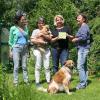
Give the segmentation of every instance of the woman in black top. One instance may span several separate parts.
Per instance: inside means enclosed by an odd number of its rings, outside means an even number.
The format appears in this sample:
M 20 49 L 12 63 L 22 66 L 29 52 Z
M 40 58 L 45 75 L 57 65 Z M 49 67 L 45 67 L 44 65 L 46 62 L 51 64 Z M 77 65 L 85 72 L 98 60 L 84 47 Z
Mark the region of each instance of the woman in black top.
M 51 41 L 52 43 L 52 48 L 51 49 L 52 55 L 53 69 L 53 70 L 55 74 L 58 70 L 59 62 L 60 61 L 62 67 L 64 63 L 68 58 L 68 53 L 69 55 L 68 50 L 68 37 L 67 39 L 68 34 L 72 33 L 71 32 L 69 27 L 65 26 L 64 25 L 64 20 L 63 16 L 59 15 L 56 15 L 54 18 L 54 24 L 56 27 L 53 31 L 52 29 L 52 33 L 53 37 Z M 58 34 L 64 34 L 62 36 Z

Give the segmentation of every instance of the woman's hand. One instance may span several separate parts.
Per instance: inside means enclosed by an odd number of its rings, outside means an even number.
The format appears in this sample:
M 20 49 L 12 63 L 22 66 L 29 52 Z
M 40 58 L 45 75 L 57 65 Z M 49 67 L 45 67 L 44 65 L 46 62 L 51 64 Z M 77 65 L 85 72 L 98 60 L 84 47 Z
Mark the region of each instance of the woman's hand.
M 72 39 L 73 44 L 74 43 L 78 41 L 80 39 L 76 38 L 73 38 L 75 39 Z
M 40 32 L 34 37 L 38 38 L 43 36 L 44 34 L 41 32 Z
M 69 39 L 73 39 L 75 37 L 71 35 L 67 35 L 67 36 Z
M 53 38 L 52 37 L 51 42 L 54 42 L 58 40 L 60 38 L 58 36 Z

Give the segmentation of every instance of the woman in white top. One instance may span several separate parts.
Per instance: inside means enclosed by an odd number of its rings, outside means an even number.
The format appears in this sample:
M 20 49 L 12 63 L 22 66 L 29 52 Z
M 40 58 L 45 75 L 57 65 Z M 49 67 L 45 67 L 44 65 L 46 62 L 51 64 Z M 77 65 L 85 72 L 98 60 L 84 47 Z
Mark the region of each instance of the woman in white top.
M 49 35 L 42 34 L 41 31 L 43 27 L 45 24 L 45 22 L 43 18 L 39 18 L 39 20 L 37 22 L 38 29 L 33 30 L 31 37 L 31 41 L 34 45 L 33 53 L 35 57 L 35 62 L 36 60 L 35 65 L 35 79 L 37 88 L 39 85 L 40 87 L 40 71 L 42 64 L 43 61 L 43 65 L 45 69 L 46 80 L 48 84 L 50 81 L 50 70 L 49 66 L 50 58 L 50 50 L 48 46 L 48 42 L 50 42 L 51 38 L 51 36 Z M 45 52 L 41 52 L 38 48 L 38 45 L 44 46 L 45 48 Z M 41 35 L 45 40 L 46 41 L 38 41 L 40 40 L 35 37 L 40 36 L 41 39 Z

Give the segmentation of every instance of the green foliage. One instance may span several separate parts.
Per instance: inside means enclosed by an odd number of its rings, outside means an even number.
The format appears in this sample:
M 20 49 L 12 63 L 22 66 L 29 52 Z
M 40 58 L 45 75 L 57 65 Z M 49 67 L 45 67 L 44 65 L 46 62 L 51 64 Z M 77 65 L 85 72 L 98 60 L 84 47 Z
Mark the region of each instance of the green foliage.
M 3 93 L 2 80 L 2 68 L 0 63 L 0 100 L 4 99 L 2 97 Z
M 91 29 L 91 33 L 94 34 L 98 34 L 99 36 L 100 32 L 100 17 L 95 17 L 97 18 L 92 19 L 89 23 Z
M 100 31 L 100 0 L 6 0 L 0 0 L 0 31 L 2 27 L 4 27 L 9 28 L 13 23 L 13 18 L 15 14 L 16 10 L 20 9 L 26 12 L 28 16 L 29 22 L 30 34 L 32 31 L 32 30 L 36 28 L 36 24 L 37 20 L 40 16 L 42 16 L 46 19 L 46 23 L 50 25 L 50 29 L 54 27 L 53 22 L 54 17 L 56 14 L 60 14 L 64 16 L 65 20 L 65 24 L 68 23 L 71 27 L 74 34 L 76 30 L 77 32 L 76 25 L 76 15 L 80 12 L 84 13 L 88 16 L 90 29 L 91 29 L 91 32 L 93 35 L 94 42 L 91 45 L 91 47 L 88 58 L 88 67 L 91 71 L 92 70 L 100 71 L 100 35 L 99 37 Z M 67 99 L 69 100 L 82 100 L 86 99 L 91 100 L 99 100 L 100 98 L 100 94 L 99 96 L 100 90 L 94 86 L 100 87 L 98 80 L 94 79 L 94 77 L 91 78 L 92 82 L 85 90 L 79 91 L 74 92 L 72 96 L 69 96 L 64 93 L 60 93 L 56 95 L 50 95 L 50 94 L 37 91 L 34 83 L 34 59 L 33 55 L 30 55 L 30 57 L 28 61 L 28 69 L 30 81 L 30 86 L 26 86 L 22 81 L 22 74 L 20 71 L 19 76 L 19 77 L 21 81 L 19 86 L 15 88 L 14 86 L 13 88 L 13 74 L 11 73 L 7 73 L 6 68 L 9 68 L 5 65 L 0 65 L 0 100 L 46 100 L 54 100 L 56 99 L 61 100 L 65 100 L 67 96 Z M 70 59 L 73 59 L 76 63 L 77 57 L 77 52 L 74 45 L 70 44 Z M 73 78 L 74 81 L 72 81 L 72 87 L 75 87 L 77 83 L 77 80 L 75 76 Z M 41 81 L 46 79 L 43 71 L 42 72 Z M 43 86 L 45 87 L 48 85 L 45 83 L 43 83 Z M 51 66 L 50 66 L 52 70 L 52 65 L 53 64 L 50 64 Z M 50 63 L 52 62 L 51 60 Z
M 69 1 L 71 0 L 39 0 L 39 1 L 35 7 L 35 9 L 32 9 L 32 13 L 29 15 L 30 19 L 29 18 L 31 30 L 35 28 L 36 26 L 36 22 L 38 18 L 42 16 L 46 19 L 46 23 L 50 25 L 50 27 L 54 27 L 53 23 L 54 17 L 56 14 L 60 14 L 64 16 L 65 20 L 65 24 L 67 23 L 71 25 L 72 28 L 76 27 L 75 26 L 75 17 L 77 13 L 77 9 L 74 5 L 74 4 Z
M 13 84 L 13 74 L 11 74 L 3 72 L 3 77 L 2 75 L 3 81 L 3 99 L 0 99 L 1 100 L 45 100 L 43 99 L 48 100 L 66 100 L 66 97 L 69 100 L 85 100 L 83 99 L 90 100 L 99 100 L 100 98 L 100 94 L 99 96 L 100 90 L 100 89 L 97 88 L 100 88 L 99 80 L 97 80 L 97 77 L 100 77 L 100 74 L 97 74 L 97 76 L 89 76 L 89 86 L 88 84 L 87 88 L 77 91 L 74 90 L 74 89 L 78 82 L 78 76 L 74 75 L 73 74 L 73 79 L 72 79 L 70 87 L 70 91 L 74 92 L 71 94 L 73 95 L 68 95 L 64 92 L 60 92 L 56 94 L 51 94 L 39 91 L 36 88 L 34 80 L 33 82 L 34 78 L 34 74 L 29 73 L 30 84 L 29 86 L 25 85 L 22 81 L 23 81 L 22 77 L 22 73 L 19 73 L 20 85 L 19 83 L 18 87 L 14 87 Z M 47 88 L 47 86 L 46 82 L 43 82 L 45 77 L 44 77 L 42 73 L 41 75 L 42 79 L 41 77 L 42 84 L 44 88 Z M 32 67 L 33 66 L 29 66 L 28 70 L 34 71 Z
M 97 35 L 94 35 L 94 42 L 92 43 L 89 55 L 88 61 L 88 65 L 91 70 L 96 70 L 100 71 L 100 39 L 99 35 L 95 34 Z
M 89 16 L 89 19 L 91 19 L 95 17 L 100 15 L 100 9 L 99 11 L 100 7 L 100 0 L 84 0 L 83 4 L 84 5 L 80 7 L 81 12 L 86 12 L 84 13 L 88 15 L 86 16 Z
M 84 13 L 88 16 L 89 20 L 89 25 L 91 29 L 91 34 L 92 32 L 95 41 L 94 42 L 91 47 L 89 58 L 89 66 L 92 65 L 93 61 L 93 60 L 90 59 L 95 59 L 97 62 L 98 56 L 96 59 L 95 56 L 95 52 L 98 52 L 100 47 L 99 45 L 99 41 L 100 23 L 100 0 L 6 0 L 0 0 L 0 19 L 0 23 L 2 20 L 3 26 L 1 27 L 5 27 L 9 28 L 13 23 L 13 18 L 15 14 L 16 10 L 20 9 L 25 11 L 27 13 L 29 22 L 30 36 L 32 31 L 32 30 L 36 28 L 36 24 L 37 20 L 40 16 L 42 16 L 46 19 L 46 23 L 51 26 L 49 27 L 52 28 L 54 27 L 53 22 L 54 17 L 56 14 L 60 14 L 64 16 L 65 20 L 65 24 L 69 24 L 71 26 L 73 33 L 71 34 L 75 34 L 75 32 L 77 31 L 76 27 L 77 29 L 76 17 L 79 12 L 83 12 Z M 76 59 L 76 53 L 72 44 L 70 44 L 70 48 L 72 49 L 72 53 L 73 53 L 71 58 Z M 99 64 L 98 64 L 94 67 L 99 66 Z M 94 57 L 93 55 L 94 53 Z M 91 68 L 93 68 L 92 66 Z
M 6 0 L 8 1 L 4 0 L 0 0 L 0 10 L 1 18 L 4 22 L 5 23 L 5 27 L 9 26 L 10 27 L 13 23 L 13 18 L 15 14 L 16 11 L 20 9 L 28 13 L 29 13 L 32 8 L 33 10 L 35 5 L 37 1 L 38 0 Z
M 89 55 L 88 64 L 90 69 L 95 70 L 96 70 L 100 71 L 100 35 L 99 37 L 100 33 L 100 17 L 97 17 L 95 18 L 89 22 L 89 25 L 91 29 L 91 32 L 93 35 L 94 42 L 92 43 Z
M 100 0 L 71 0 L 76 6 L 79 10 L 81 13 L 85 13 L 88 17 L 88 19 L 92 19 L 97 16 L 100 16 L 100 9 L 99 11 L 100 7 Z

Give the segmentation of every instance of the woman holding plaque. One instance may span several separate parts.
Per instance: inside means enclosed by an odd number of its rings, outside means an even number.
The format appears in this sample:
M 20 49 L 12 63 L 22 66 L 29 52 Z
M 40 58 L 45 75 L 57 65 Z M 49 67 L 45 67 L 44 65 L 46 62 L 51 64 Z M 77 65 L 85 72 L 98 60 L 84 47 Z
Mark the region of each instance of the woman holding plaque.
M 59 60 L 61 65 L 61 67 L 68 58 L 69 53 L 68 50 L 68 45 L 69 41 L 68 40 L 67 35 L 71 33 L 71 31 L 69 27 L 68 26 L 64 26 L 64 19 L 62 15 L 56 15 L 54 18 L 54 25 L 57 27 L 55 29 L 51 30 L 53 36 L 51 41 L 52 49 L 51 47 L 52 57 L 53 67 L 53 71 L 55 74 L 58 70 L 59 64 Z

